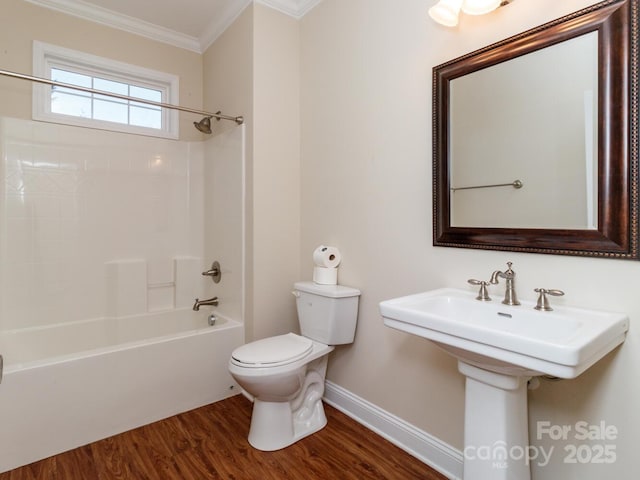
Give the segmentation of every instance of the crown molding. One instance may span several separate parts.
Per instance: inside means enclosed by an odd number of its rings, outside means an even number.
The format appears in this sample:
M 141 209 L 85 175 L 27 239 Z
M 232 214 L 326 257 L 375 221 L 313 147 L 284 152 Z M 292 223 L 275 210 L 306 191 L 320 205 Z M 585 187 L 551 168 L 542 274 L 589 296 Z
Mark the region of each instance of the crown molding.
M 250 4 L 257 3 L 268 7 L 295 18 L 300 19 L 313 8 L 323 0 L 241 0 L 236 0 L 236 4 L 221 15 L 220 18 L 214 19 L 200 38 L 201 53 L 207 50 L 215 41 L 240 15 Z
M 199 39 L 200 49 L 200 53 L 204 53 L 217 39 L 240 15 L 252 2 L 254 0 L 235 0 L 234 5 L 228 8 L 219 17 L 212 20 Z
M 272 8 L 297 19 L 300 19 L 323 0 L 254 0 L 258 3 Z
M 24 0 L 35 5 L 138 35 L 174 46 L 202 54 L 237 18 L 247 6 L 254 2 L 261 4 L 298 19 L 302 17 L 323 0 L 237 0 L 216 18 L 212 20 L 203 34 L 198 38 L 191 36 L 154 24 L 88 3 L 82 0 Z
M 195 52 L 202 53 L 200 43 L 197 38 L 160 26 L 125 15 L 79 0 L 24 0 L 30 3 L 110 27 L 115 28 Z

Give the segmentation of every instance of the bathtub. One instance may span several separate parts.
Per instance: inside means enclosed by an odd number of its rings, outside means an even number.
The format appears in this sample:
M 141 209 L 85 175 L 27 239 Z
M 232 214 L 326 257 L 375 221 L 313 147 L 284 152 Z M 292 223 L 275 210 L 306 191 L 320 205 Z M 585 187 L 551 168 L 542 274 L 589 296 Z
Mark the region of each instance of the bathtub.
M 4 358 L 4 370 L 0 390 L 0 473 L 91 442 L 223 399 L 240 391 L 227 370 L 227 363 L 233 349 L 244 343 L 244 328 L 242 323 L 219 315 L 214 326 L 209 326 L 207 321 L 208 311 L 194 312 L 188 309 L 119 318 L 100 319 L 0 332 L 0 353 Z

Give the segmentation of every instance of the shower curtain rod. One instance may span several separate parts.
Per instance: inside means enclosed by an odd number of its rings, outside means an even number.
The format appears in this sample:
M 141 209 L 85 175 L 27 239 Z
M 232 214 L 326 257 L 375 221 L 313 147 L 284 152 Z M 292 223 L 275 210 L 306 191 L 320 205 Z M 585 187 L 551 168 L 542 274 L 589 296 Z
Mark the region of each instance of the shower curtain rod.
M 45 84 L 87 92 L 145 104 L 159 107 L 172 109 L 201 115 L 218 119 L 234 121 L 239 125 L 244 124 L 244 118 L 241 116 L 231 116 L 218 113 L 213 113 L 176 105 L 152 101 L 94 89 L 55 81 L 44 78 L 32 76 L 10 71 L 0 69 L 0 75 Z

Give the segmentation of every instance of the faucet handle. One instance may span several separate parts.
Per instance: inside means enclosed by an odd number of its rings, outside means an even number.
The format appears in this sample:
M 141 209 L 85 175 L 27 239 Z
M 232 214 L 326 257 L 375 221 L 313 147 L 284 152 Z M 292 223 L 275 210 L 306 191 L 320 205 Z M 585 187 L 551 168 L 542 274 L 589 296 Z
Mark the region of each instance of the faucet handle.
M 550 305 L 548 300 L 547 295 L 558 296 L 563 296 L 565 293 L 562 291 L 557 289 L 553 289 L 535 288 L 534 291 L 539 294 L 535 308 L 536 310 L 545 311 L 552 311 L 553 309 Z
M 214 283 L 219 283 L 221 279 L 221 269 L 220 265 L 218 261 L 214 261 L 212 264 L 210 269 L 206 271 L 202 272 L 202 275 L 211 277 Z
M 487 287 L 490 283 L 486 281 L 482 281 L 474 279 L 468 279 L 468 283 L 475 286 L 480 286 L 479 293 L 475 300 L 486 301 L 492 301 L 488 294 Z

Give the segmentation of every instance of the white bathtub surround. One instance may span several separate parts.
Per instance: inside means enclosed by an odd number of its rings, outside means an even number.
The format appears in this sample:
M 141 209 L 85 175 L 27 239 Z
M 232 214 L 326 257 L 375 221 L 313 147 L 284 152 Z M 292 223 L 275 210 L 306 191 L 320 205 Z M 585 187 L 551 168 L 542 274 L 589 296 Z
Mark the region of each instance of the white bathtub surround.
M 174 308 L 176 283 L 174 273 L 174 263 L 172 258 L 165 257 L 147 258 L 147 308 L 148 312 L 161 311 Z M 196 290 L 192 293 L 196 294 Z
M 175 308 L 183 308 L 192 306 L 195 298 L 202 295 L 202 289 L 203 279 L 200 273 L 205 270 L 203 267 L 203 259 L 196 257 L 188 257 L 177 257 L 173 259 L 175 280 L 175 296 L 174 298 Z
M 245 180 L 245 125 L 231 127 L 227 125 L 225 130 L 203 142 L 204 146 L 204 170 L 202 174 L 204 181 L 204 202 L 206 206 L 203 226 L 205 239 L 203 261 L 197 265 L 197 276 L 204 280 L 200 298 L 209 298 L 214 295 L 221 299 L 217 310 L 232 318 L 244 318 L 244 302 L 245 240 L 245 211 L 246 203 Z M 214 286 L 210 278 L 201 277 L 200 272 L 208 270 L 214 260 L 219 261 L 222 273 L 222 281 Z M 222 123 L 215 127 L 223 127 Z
M 227 149 L 208 153 L 205 161 L 228 165 L 231 170 L 215 172 L 215 179 L 241 194 L 237 209 L 234 196 L 234 227 L 216 231 L 216 250 L 203 255 L 205 244 L 212 244 L 205 232 L 205 215 L 221 198 L 204 195 L 205 142 L 173 141 L 0 117 L 0 352 L 5 358 L 4 378 L 0 386 L 0 472 L 139 426 L 222 399 L 238 391 L 226 368 L 231 351 L 244 342 L 241 303 L 243 297 L 243 232 L 235 226 L 243 227 L 244 130 L 239 127 Z M 228 299 L 220 303 L 237 306 L 233 310 L 216 312 L 221 320 L 214 328 L 207 325 L 208 307 L 195 314 L 191 309 L 194 299 L 211 293 L 211 281 L 200 274 L 217 255 L 223 257 L 223 268 L 235 273 L 226 287 Z M 229 256 L 227 250 L 242 253 Z
M 244 343 L 244 328 L 241 323 L 221 316 L 214 328 L 207 325 L 207 311 L 197 312 L 186 310 L 150 315 L 143 315 L 108 321 L 96 320 L 5 332 L 0 333 L 0 348 L 7 362 L 0 392 L 0 473 L 163 418 L 223 399 L 239 391 L 227 371 L 227 361 L 233 349 Z
M 107 292 L 107 315 L 111 317 L 119 317 L 150 312 L 160 312 L 177 308 L 183 308 L 192 306 L 195 298 L 202 296 L 204 282 L 201 273 L 204 262 L 202 258 L 196 257 L 177 257 L 172 259 L 166 258 L 131 260 L 118 260 L 106 262 Z
M 3 117 L 0 121 L 0 295 L 0 329 L 12 329 L 165 309 L 175 302 L 168 284 L 173 281 L 173 259 L 179 257 L 203 257 L 204 243 L 203 146 L 198 142 L 174 141 Z M 136 294 L 125 288 L 123 282 L 129 282 Z M 105 264 L 114 261 L 122 263 L 105 268 Z M 201 293 L 195 290 L 190 296 L 194 298 Z
M 147 313 L 147 268 L 146 261 L 142 260 L 119 260 L 106 263 L 107 292 L 106 295 L 107 315 L 111 317 L 117 317 Z

